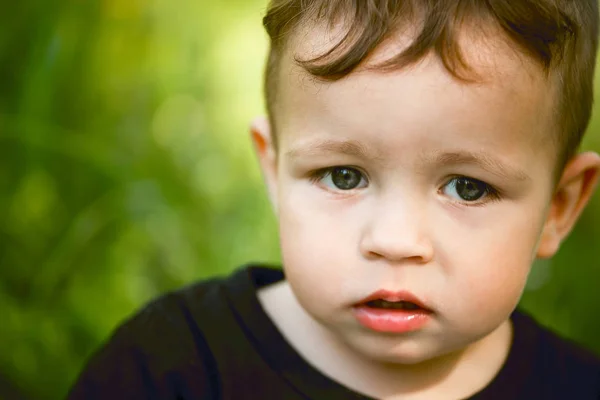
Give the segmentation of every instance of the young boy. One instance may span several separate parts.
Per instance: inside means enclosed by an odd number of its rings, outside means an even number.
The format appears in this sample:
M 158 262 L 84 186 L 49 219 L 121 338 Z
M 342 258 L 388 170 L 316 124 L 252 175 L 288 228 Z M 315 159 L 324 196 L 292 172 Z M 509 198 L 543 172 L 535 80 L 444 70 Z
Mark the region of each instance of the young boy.
M 264 21 L 272 42 L 265 80 L 269 118 L 255 120 L 250 131 L 279 222 L 284 271 L 259 265 L 248 266 L 227 277 L 201 282 L 155 301 L 118 329 L 102 350 L 94 356 L 69 395 L 71 399 L 488 399 L 598 399 L 600 395 L 600 361 L 588 352 L 542 328 L 516 308 L 534 259 L 552 257 L 571 229 L 594 190 L 600 168 L 600 156 L 576 151 L 590 118 L 598 26 L 598 9 L 596 0 L 435 1 L 367 0 L 273 0 Z

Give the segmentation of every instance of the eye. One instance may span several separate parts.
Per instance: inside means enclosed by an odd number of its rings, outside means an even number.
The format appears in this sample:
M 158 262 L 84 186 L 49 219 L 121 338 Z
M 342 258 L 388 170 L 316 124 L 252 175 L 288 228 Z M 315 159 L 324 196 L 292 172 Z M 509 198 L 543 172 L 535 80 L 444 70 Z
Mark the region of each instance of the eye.
M 482 181 L 466 177 L 454 177 L 442 189 L 443 193 L 457 200 L 467 202 L 474 202 L 488 196 L 496 196 L 498 192 L 488 184 Z
M 321 170 L 316 173 L 314 177 L 314 181 L 321 181 L 324 185 L 330 189 L 346 191 L 358 188 L 365 187 L 367 182 L 362 173 L 354 168 L 342 166 L 340 167 L 334 167 Z

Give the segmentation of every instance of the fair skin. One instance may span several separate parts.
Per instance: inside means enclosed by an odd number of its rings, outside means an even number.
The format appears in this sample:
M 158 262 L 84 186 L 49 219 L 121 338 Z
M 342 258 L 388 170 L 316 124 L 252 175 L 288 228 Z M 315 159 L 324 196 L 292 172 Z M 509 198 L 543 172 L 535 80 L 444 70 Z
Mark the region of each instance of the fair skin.
M 452 77 L 433 54 L 412 67 L 388 73 L 361 70 L 333 83 L 314 80 L 292 60 L 294 55 L 309 59 L 315 49 L 323 48 L 322 35 L 309 33 L 290 42 L 279 69 L 279 90 L 275 110 L 279 148 L 274 149 L 271 128 L 263 117 L 252 123 L 252 137 L 279 222 L 281 246 L 286 281 L 263 289 L 258 295 L 262 305 L 292 346 L 314 367 L 345 386 L 369 396 L 386 399 L 464 399 L 485 387 L 499 371 L 509 351 L 512 333 L 509 317 L 520 299 L 533 259 L 553 256 L 589 200 L 597 181 L 600 157 L 593 153 L 577 154 L 566 167 L 556 187 L 551 176 L 557 153 L 546 136 L 552 133 L 552 88 L 535 63 L 515 53 L 504 40 L 492 38 L 487 42 L 464 40 L 468 60 L 484 80 L 478 84 L 461 82 Z M 353 315 L 352 305 L 381 287 L 390 290 L 408 290 L 426 302 L 434 312 L 428 323 L 417 331 L 403 334 L 384 334 L 364 328 Z M 374 59 L 389 53 L 389 46 L 377 50 Z

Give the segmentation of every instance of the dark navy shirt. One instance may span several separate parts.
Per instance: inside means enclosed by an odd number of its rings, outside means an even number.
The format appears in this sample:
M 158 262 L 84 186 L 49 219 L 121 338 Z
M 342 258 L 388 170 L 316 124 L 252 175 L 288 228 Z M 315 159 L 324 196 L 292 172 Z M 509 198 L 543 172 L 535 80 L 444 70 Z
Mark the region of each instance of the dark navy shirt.
M 353 391 L 330 379 L 311 366 L 289 345 L 262 308 L 257 297 L 257 288 L 285 279 L 280 269 L 255 265 L 243 267 L 228 277 L 203 281 L 163 296 L 146 306 L 143 310 L 120 326 L 109 340 L 90 360 L 69 394 L 69 400 L 88 399 L 236 399 L 333 399 L 373 400 L 368 397 Z M 492 382 L 470 399 L 476 400 L 561 399 L 600 400 L 600 361 L 596 356 L 540 326 L 528 315 L 516 310 L 511 317 L 514 329 L 513 341 L 506 363 Z

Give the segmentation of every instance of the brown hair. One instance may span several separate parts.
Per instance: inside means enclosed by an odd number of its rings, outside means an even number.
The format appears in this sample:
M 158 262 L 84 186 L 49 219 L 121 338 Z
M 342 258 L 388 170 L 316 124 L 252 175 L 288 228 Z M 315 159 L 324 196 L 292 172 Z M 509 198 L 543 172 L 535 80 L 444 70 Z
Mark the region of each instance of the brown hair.
M 560 134 L 555 139 L 561 151 L 558 162 L 560 171 L 576 152 L 590 120 L 593 97 L 593 82 L 598 41 L 598 0 L 340 0 L 271 0 L 263 22 L 271 42 L 265 77 L 265 89 L 269 116 L 274 131 L 273 105 L 277 87 L 276 72 L 280 58 L 290 34 L 302 24 L 326 23 L 329 27 L 342 20 L 347 28 L 342 39 L 325 53 L 311 60 L 295 60 L 313 76 L 327 80 L 337 80 L 349 74 L 387 38 L 408 22 L 422 21 L 412 43 L 404 50 L 376 67 L 386 70 L 398 69 L 416 62 L 432 50 L 439 56 L 448 71 L 459 79 L 469 80 L 464 72 L 470 70 L 464 60 L 457 42 L 458 29 L 464 20 L 490 20 L 496 23 L 521 50 L 539 63 L 547 74 L 553 73 L 557 80 L 559 96 L 557 100 L 557 121 Z M 414 17 L 419 11 L 419 19 Z

